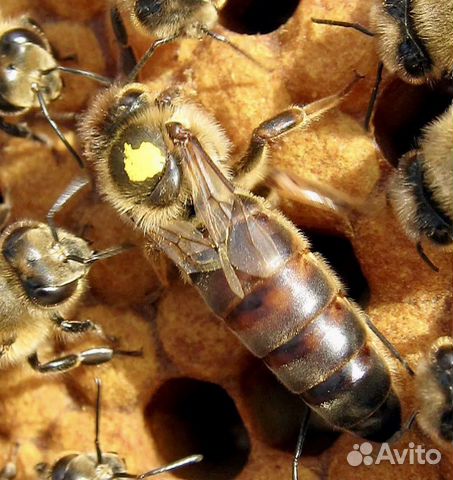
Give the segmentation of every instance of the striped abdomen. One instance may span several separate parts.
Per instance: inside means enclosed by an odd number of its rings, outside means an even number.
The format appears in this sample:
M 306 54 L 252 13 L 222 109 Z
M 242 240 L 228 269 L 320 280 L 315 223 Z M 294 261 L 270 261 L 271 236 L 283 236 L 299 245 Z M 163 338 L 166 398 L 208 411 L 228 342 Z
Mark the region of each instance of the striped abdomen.
M 392 388 L 390 373 L 383 358 L 375 349 L 369 340 L 369 331 L 362 317 L 363 313 L 343 295 L 341 285 L 322 259 L 316 256 L 308 250 L 302 237 L 295 232 L 295 243 L 288 250 L 287 259 L 271 277 L 260 280 L 237 272 L 247 295 L 241 300 L 234 296 L 228 286 L 221 270 L 191 275 L 192 279 L 213 311 L 225 320 L 229 328 L 234 332 L 253 354 L 263 359 L 266 364 L 289 390 L 300 395 L 307 404 L 329 422 L 339 428 L 348 430 L 375 441 L 385 441 L 401 429 L 401 414 L 399 400 Z

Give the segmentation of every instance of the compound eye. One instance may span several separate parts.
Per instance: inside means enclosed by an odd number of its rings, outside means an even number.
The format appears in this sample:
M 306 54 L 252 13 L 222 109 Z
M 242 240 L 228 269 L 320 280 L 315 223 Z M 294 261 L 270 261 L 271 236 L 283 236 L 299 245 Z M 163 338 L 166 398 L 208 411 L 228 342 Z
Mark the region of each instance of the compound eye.
M 147 105 L 146 99 L 143 95 L 143 91 L 135 90 L 130 90 L 120 97 L 119 101 L 115 103 L 109 111 L 105 124 L 104 129 L 107 136 L 113 136 L 122 124 L 123 126 L 130 119 L 133 114 L 138 113 L 141 109 Z
M 161 14 L 163 5 L 165 0 L 137 0 L 134 7 L 136 15 L 139 20 L 144 23 L 149 23 L 150 17 Z
M 123 95 L 120 100 L 118 104 L 118 109 L 127 111 L 128 112 L 134 112 L 137 108 L 141 106 L 141 102 L 138 101 L 143 92 L 137 90 L 137 91 L 132 90 Z
M 440 226 L 427 233 L 427 237 L 435 243 L 439 245 L 450 245 L 453 241 L 453 235 L 451 230 L 447 227 Z
M 50 480 L 68 480 L 68 475 L 67 477 L 69 463 L 78 455 L 74 454 L 70 454 L 65 456 L 60 459 L 53 465 L 50 477 Z
M 400 44 L 399 51 L 399 57 L 408 75 L 415 78 L 420 78 L 426 76 L 432 69 L 432 65 L 430 59 L 425 55 L 411 39 L 406 39 Z
M 43 39 L 34 31 L 22 28 L 16 28 L 18 29 L 13 29 L 6 32 L 0 37 L 0 49 L 3 53 L 7 53 L 9 49 L 16 45 L 20 45 L 30 43 L 37 45 L 43 48 L 46 48 Z
M 438 364 L 440 369 L 443 371 L 448 370 L 452 370 L 453 372 L 453 349 L 450 347 L 444 347 L 439 349 L 436 353 L 436 360 Z
M 31 300 L 40 305 L 45 306 L 49 306 L 56 305 L 66 300 L 73 295 L 77 287 L 77 280 L 67 284 L 59 286 L 49 286 L 44 284 L 41 279 L 35 277 L 31 278 L 27 278 L 22 282 L 25 290 Z

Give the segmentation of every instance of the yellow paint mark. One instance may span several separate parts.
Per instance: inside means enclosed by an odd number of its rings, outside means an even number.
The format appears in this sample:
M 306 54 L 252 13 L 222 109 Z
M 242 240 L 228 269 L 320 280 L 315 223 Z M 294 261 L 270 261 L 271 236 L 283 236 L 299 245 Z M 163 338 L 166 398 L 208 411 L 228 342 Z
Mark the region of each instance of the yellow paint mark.
M 125 170 L 128 176 L 131 181 L 141 182 L 153 177 L 163 171 L 165 164 L 165 158 L 160 149 L 150 142 L 142 142 L 138 148 L 134 149 L 129 143 L 124 143 Z

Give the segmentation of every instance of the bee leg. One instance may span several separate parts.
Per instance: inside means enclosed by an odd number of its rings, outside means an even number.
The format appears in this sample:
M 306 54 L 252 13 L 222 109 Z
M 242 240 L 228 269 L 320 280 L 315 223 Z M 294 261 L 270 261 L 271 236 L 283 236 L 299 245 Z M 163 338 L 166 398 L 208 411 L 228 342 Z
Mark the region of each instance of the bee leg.
M 176 86 L 175 86 L 164 89 L 156 98 L 155 101 L 155 105 L 160 109 L 168 108 L 172 106 L 173 101 L 181 94 L 181 88 Z
M 344 89 L 336 94 L 321 99 L 306 105 L 300 104 L 296 104 L 263 122 L 253 131 L 249 145 L 245 154 L 233 167 L 235 177 L 238 184 L 248 189 L 254 188 L 249 174 L 253 172 L 260 172 L 264 175 L 267 167 L 266 162 L 268 150 L 271 143 L 281 136 L 288 133 L 296 128 L 304 129 L 310 126 L 313 122 L 317 120 L 326 112 L 336 107 L 350 91 L 355 84 L 361 77 L 357 75 L 353 81 Z M 253 178 L 258 177 L 255 174 Z
M 128 34 L 119 10 L 115 8 L 110 9 L 111 24 L 115 37 L 121 49 L 120 69 L 126 76 L 134 69 L 137 64 L 137 60 L 132 48 L 129 43 Z
M 410 376 L 415 376 L 415 373 L 408 363 L 391 342 L 384 336 L 367 315 L 365 315 L 365 320 L 368 326 L 376 336 L 387 349 L 391 354 L 403 367 L 407 371 Z
M 43 144 L 47 144 L 46 140 L 37 135 L 32 132 L 26 124 L 15 124 L 7 122 L 0 118 L 0 130 L 4 131 L 7 134 L 11 136 L 33 140 Z
M 70 321 L 66 320 L 58 314 L 55 314 L 52 319 L 56 325 L 62 332 L 76 334 L 92 331 L 106 340 L 107 338 L 101 326 L 98 325 L 90 320 L 76 321 Z
M 299 476 L 298 475 L 298 471 L 299 463 L 302 453 L 303 446 L 308 428 L 311 411 L 309 407 L 305 406 L 305 411 L 303 416 L 299 433 L 297 441 L 296 448 L 293 460 L 293 467 L 292 480 L 298 480 Z
M 45 363 L 41 363 L 36 352 L 28 357 L 28 362 L 33 369 L 41 373 L 54 373 L 66 371 L 77 367 L 81 365 L 99 365 L 111 361 L 115 355 L 120 355 L 137 357 L 143 355 L 143 351 L 131 351 L 117 350 L 107 347 L 96 347 L 81 352 L 77 354 L 72 354 L 54 359 Z

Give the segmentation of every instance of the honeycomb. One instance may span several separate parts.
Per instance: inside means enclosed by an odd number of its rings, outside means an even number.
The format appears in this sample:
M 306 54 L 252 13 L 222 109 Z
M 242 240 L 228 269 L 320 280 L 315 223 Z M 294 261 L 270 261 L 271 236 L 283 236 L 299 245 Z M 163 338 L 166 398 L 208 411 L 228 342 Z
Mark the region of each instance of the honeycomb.
M 192 286 L 184 285 L 174 271 L 168 288 L 162 288 L 144 254 L 145 239 L 122 222 L 93 190 L 79 194 L 57 217 L 58 224 L 89 239 L 97 250 L 125 243 L 135 244 L 136 248 L 94 265 L 89 275 L 90 289 L 76 317 L 96 321 L 126 349 L 143 349 L 143 358 L 117 358 L 102 366 L 75 369 L 65 374 L 44 376 L 33 372 L 27 364 L 3 370 L 0 379 L 0 462 L 7 459 L 12 445 L 19 442 L 17 479 L 36 479 L 35 463 L 55 461 L 68 451 L 94 452 L 95 377 L 102 378 L 101 445 L 104 451 L 115 451 L 127 460 L 128 471 L 141 473 L 185 455 L 204 452 L 205 462 L 160 478 L 266 480 L 276 477 L 290 479 L 292 459 L 302 411 L 301 401 L 286 391 L 205 306 Z M 427 246 L 427 254 L 441 270 L 436 274 L 422 262 L 386 204 L 385 184 L 395 164 L 395 128 L 405 123 L 405 107 L 395 108 L 395 88 L 409 97 L 414 87 L 396 85 L 388 77 L 376 110 L 375 137 L 364 132 L 362 125 L 378 61 L 372 40 L 346 30 L 313 25 L 310 17 L 342 19 L 367 25 L 371 0 L 229 1 L 223 9 L 218 29 L 261 63 L 260 67 L 226 46 L 209 40 L 184 40 L 159 50 L 143 71 L 142 79 L 158 92 L 171 84 L 181 86 L 214 114 L 232 140 L 234 159 L 242 153 L 255 126 L 295 102 L 309 102 L 343 89 L 357 71 L 365 77 L 341 106 L 309 129 L 296 131 L 272 144 L 271 164 L 326 184 L 356 199 L 362 206 L 348 223 L 285 199 L 280 207 L 312 240 L 314 248 L 322 252 L 345 280 L 351 295 L 361 303 L 380 329 L 414 366 L 434 339 L 451 331 L 453 263 L 450 256 Z M 25 218 L 43 221 L 50 206 L 80 170 L 38 113 L 28 120 L 35 131 L 46 134 L 54 142 L 52 148 L 0 134 L 0 189 L 12 198 L 11 222 Z M 30 15 L 43 27 L 59 58 L 72 57 L 74 66 L 106 75 L 116 75 L 117 53 L 105 1 L 2 0 L 1 16 Z M 453 465 L 445 453 L 440 464 L 371 465 L 349 466 L 347 456 L 360 441 L 351 435 L 335 433 L 315 419 L 308 434 L 299 475 L 304 479 L 451 479 Z M 99 87 L 90 81 L 66 75 L 64 93 L 50 108 L 71 142 L 77 147 L 72 114 L 80 115 Z M 102 344 L 98 337 L 85 335 L 48 344 L 38 352 L 44 359 Z M 406 419 L 415 410 L 413 384 L 401 368 L 395 374 L 403 400 Z M 392 447 L 401 450 L 412 444 L 435 447 L 415 425 Z M 150 42 L 127 26 L 137 56 L 144 52 Z

